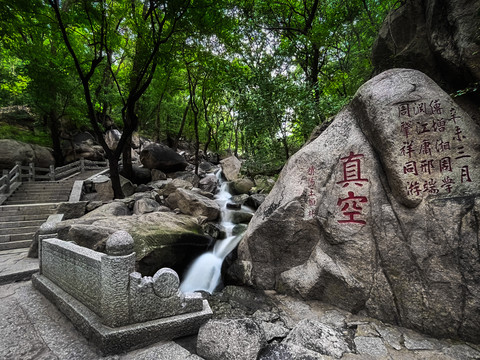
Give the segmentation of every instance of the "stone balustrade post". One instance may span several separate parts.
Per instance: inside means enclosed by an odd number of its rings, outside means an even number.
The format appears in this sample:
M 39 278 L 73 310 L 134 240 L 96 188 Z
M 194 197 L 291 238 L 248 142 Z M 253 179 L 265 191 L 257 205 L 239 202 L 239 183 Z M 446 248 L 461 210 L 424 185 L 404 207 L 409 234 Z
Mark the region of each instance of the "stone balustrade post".
M 35 181 L 35 170 L 34 163 L 29 163 L 29 171 L 28 180 L 31 181 Z
M 7 195 L 10 191 L 10 182 L 9 171 L 7 170 L 3 170 L 3 176 L 7 177 L 6 178 L 5 185 L 5 192 Z
M 80 172 L 83 173 L 85 172 L 85 160 L 82 156 L 82 158 L 80 158 Z
M 50 165 L 49 168 L 49 176 L 51 181 L 55 181 L 55 169 L 54 165 Z
M 133 250 L 134 241 L 128 232 L 124 231 L 117 231 L 108 238 L 106 244 L 106 251 L 107 255 L 102 257 L 101 268 L 101 293 L 102 291 L 101 305 L 102 323 L 111 327 L 116 327 L 128 324 L 130 320 L 129 285 L 129 274 L 135 271 L 135 254 Z

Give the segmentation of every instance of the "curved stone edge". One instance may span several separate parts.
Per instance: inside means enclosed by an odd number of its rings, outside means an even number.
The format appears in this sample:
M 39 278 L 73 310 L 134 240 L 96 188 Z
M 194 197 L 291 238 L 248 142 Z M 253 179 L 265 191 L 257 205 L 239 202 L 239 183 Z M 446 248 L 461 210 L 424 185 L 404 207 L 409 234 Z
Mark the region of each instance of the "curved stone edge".
M 89 341 L 99 348 L 103 355 L 117 354 L 144 347 L 159 341 L 173 339 L 198 333 L 199 328 L 212 317 L 213 313 L 207 300 L 203 300 L 203 309 L 197 312 L 173 316 L 166 318 L 114 328 L 103 325 L 99 317 L 80 302 L 42 275 L 36 274 L 32 278 L 32 285 L 57 307 Z

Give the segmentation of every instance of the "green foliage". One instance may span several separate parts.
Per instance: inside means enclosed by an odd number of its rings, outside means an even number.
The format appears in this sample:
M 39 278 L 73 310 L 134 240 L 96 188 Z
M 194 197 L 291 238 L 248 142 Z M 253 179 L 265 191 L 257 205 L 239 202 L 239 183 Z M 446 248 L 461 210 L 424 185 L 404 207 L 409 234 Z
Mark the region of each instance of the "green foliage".
M 26 128 L 0 122 L 0 139 L 14 139 L 25 143 L 36 144 L 48 147 L 52 147 L 52 142 L 50 136 L 47 132 L 42 131 L 35 128 L 33 130 Z
M 109 116 L 118 127 L 127 132 L 137 129 L 143 134 L 158 140 L 175 143 L 180 138 L 197 142 L 218 153 L 234 152 L 246 158 L 253 172 L 258 167 L 274 173 L 306 141 L 314 127 L 340 110 L 351 98 L 360 85 L 371 76 L 370 50 L 382 21 L 396 0 L 276 0 L 167 0 L 160 2 L 147 2 L 138 0 L 62 1 L 19 0 L 15 1 L 0 0 L 0 105 L 29 104 L 46 122 L 54 140 L 55 130 L 85 127 L 104 129 L 97 121 Z M 60 19 L 65 29 L 65 35 L 60 30 Z M 20 135 L 2 129 L 3 134 Z

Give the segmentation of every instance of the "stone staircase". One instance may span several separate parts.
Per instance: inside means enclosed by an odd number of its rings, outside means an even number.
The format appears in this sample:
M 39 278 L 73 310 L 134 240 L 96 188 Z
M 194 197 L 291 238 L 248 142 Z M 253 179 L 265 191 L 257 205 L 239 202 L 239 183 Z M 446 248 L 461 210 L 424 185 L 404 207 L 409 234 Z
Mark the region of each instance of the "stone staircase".
M 67 181 L 47 182 L 25 182 L 5 201 L 4 205 L 17 205 L 28 204 L 51 203 L 68 202 L 73 183 L 72 179 Z
M 35 233 L 39 228 L 47 219 L 50 215 L 55 214 L 58 206 L 57 203 L 45 203 L 41 204 L 7 205 L 0 206 L 0 251 L 24 248 L 28 248 L 31 244 Z

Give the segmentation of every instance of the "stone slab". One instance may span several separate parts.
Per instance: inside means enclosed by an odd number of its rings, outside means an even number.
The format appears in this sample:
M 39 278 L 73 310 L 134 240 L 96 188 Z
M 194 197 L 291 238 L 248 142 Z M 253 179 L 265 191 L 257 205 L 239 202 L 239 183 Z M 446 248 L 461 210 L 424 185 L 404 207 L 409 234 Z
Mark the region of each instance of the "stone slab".
M 34 273 L 38 272 L 39 268 L 39 263 L 38 259 L 27 258 L 28 249 L 23 248 L 21 249 L 15 249 L 0 251 L 0 284 L 4 284 L 17 281 L 29 279 Z
M 116 354 L 140 348 L 162 340 L 169 340 L 197 333 L 200 326 L 212 317 L 212 311 L 206 300 L 203 301 L 203 310 L 198 312 L 174 316 L 116 328 L 111 328 L 102 324 L 98 316 L 74 298 L 65 292 L 44 276 L 36 274 L 31 278 L 36 289 L 44 295 L 63 313 L 71 320 L 75 327 L 105 355 Z

